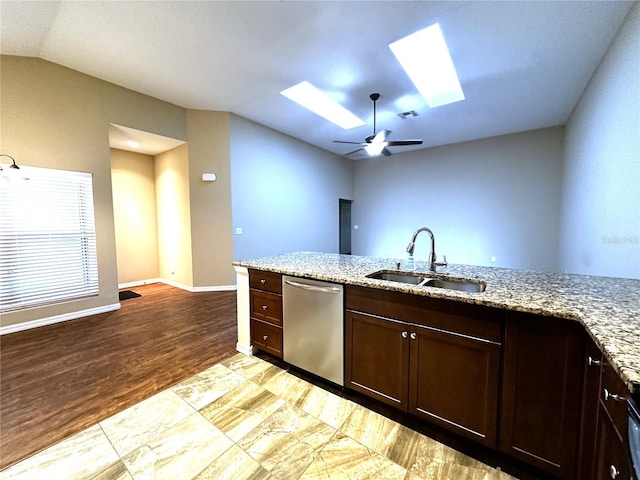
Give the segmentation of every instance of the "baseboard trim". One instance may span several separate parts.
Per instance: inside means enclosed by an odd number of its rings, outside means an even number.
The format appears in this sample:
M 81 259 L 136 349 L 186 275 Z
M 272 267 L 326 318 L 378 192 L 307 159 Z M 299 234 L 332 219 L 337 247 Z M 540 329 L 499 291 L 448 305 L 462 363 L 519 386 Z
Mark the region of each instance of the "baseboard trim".
M 0 327 L 0 335 L 8 334 L 57 323 L 84 317 L 117 310 L 121 308 L 120 302 L 100 307 L 82 310 L 54 316 L 2 327 Z
M 237 342 L 236 345 L 236 351 L 248 356 L 253 356 L 253 349 L 252 345 L 248 345 Z
M 134 287 L 146 285 L 154 283 L 166 283 L 163 279 L 159 278 L 150 278 L 152 279 L 138 280 L 140 281 L 127 282 L 118 284 L 118 288 L 121 289 L 129 288 Z
M 167 279 L 161 278 L 152 278 L 154 279 L 149 279 L 131 282 L 122 283 L 118 285 L 118 289 L 128 288 L 145 285 L 153 283 L 162 283 L 194 293 L 201 292 L 228 291 L 233 291 L 237 290 L 236 285 L 208 286 L 204 286 L 194 287 L 184 284 Z
M 191 291 L 196 292 L 205 292 L 226 291 L 233 291 L 237 290 L 237 286 L 235 285 L 223 285 L 221 286 L 210 286 L 194 287 L 193 286 Z

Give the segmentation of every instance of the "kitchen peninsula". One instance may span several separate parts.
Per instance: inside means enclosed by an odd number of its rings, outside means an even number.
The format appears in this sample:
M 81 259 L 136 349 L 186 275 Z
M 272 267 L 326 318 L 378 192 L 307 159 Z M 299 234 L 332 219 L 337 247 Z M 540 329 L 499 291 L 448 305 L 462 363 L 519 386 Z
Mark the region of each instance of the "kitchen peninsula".
M 416 262 L 416 271 L 432 279 L 457 279 L 486 284 L 486 290 L 474 293 L 370 277 L 375 272 L 390 273 L 407 270 L 402 260 L 306 252 L 300 252 L 234 263 L 238 278 L 238 351 L 251 355 L 255 347 L 282 358 L 282 330 L 287 324 L 278 308 L 281 274 L 344 285 L 345 387 L 496 450 L 560 478 L 602 478 L 599 472 L 630 469 L 624 458 L 615 457 L 626 448 L 626 398 L 640 394 L 640 280 L 551 273 L 453 264 L 429 273 L 427 262 Z M 611 431 L 619 437 L 619 442 L 611 442 Z
M 395 269 L 398 260 L 311 252 L 297 252 L 278 256 L 235 262 L 235 266 L 338 283 L 407 293 L 538 314 L 574 320 L 582 324 L 631 391 L 640 387 L 640 280 L 630 279 L 551 273 L 465 265 L 452 265 L 438 269 L 438 275 L 443 275 L 487 282 L 486 292 L 470 293 L 366 278 L 376 270 Z M 239 314 L 239 331 L 248 331 L 248 317 L 242 319 Z M 246 337 L 240 339 L 241 351 L 245 352 L 250 340 Z M 427 271 L 425 262 L 417 262 L 417 271 Z M 248 296 L 248 292 L 241 292 L 238 284 L 239 293 Z M 403 260 L 399 269 L 405 268 Z

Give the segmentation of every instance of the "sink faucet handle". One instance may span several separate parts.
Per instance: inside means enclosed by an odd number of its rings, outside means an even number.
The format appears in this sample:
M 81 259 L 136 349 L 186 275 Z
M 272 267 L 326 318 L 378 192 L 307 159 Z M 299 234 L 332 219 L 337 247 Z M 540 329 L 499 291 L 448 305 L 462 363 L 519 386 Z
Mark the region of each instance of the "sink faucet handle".
M 434 265 L 437 266 L 441 266 L 445 267 L 448 266 L 447 259 L 445 254 L 443 257 L 443 262 L 434 262 Z

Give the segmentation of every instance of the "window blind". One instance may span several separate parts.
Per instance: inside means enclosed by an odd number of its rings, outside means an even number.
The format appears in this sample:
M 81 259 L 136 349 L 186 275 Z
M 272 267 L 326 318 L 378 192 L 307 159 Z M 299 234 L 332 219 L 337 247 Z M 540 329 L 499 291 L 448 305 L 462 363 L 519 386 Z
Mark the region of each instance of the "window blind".
M 99 289 L 92 184 L 92 174 L 86 173 L 21 166 L 19 172 L 6 169 L 0 173 L 0 312 L 4 312 L 42 305 L 61 302 L 98 294 Z

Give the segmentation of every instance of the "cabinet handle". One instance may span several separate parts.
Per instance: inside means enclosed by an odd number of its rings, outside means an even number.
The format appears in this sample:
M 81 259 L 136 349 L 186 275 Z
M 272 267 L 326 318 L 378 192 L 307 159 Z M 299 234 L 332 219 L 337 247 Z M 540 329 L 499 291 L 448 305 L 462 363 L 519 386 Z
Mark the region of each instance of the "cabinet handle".
M 620 474 L 620 471 L 617 469 L 615 465 L 610 465 L 610 475 L 612 479 L 616 479 Z
M 410 335 L 410 337 L 413 341 L 414 340 L 417 338 L 417 334 L 414 332 L 413 331 Z
M 262 305 L 263 310 L 266 311 L 268 307 L 267 305 Z
M 593 358 L 590 355 L 588 358 L 588 364 L 589 366 L 596 365 L 594 366 L 599 366 L 601 365 L 601 361 Z
M 403 336 L 401 337 L 406 339 L 408 337 L 408 333 L 407 331 L 404 331 L 400 334 Z
M 260 283 L 263 285 L 267 284 L 266 283 L 266 280 L 264 279 L 260 279 Z
M 268 337 L 268 335 L 263 335 L 263 340 L 266 341 L 267 341 Z
M 616 401 L 624 401 L 625 399 L 623 396 L 609 392 L 606 388 L 604 389 L 603 390 L 604 400 L 606 401 L 610 399 Z

